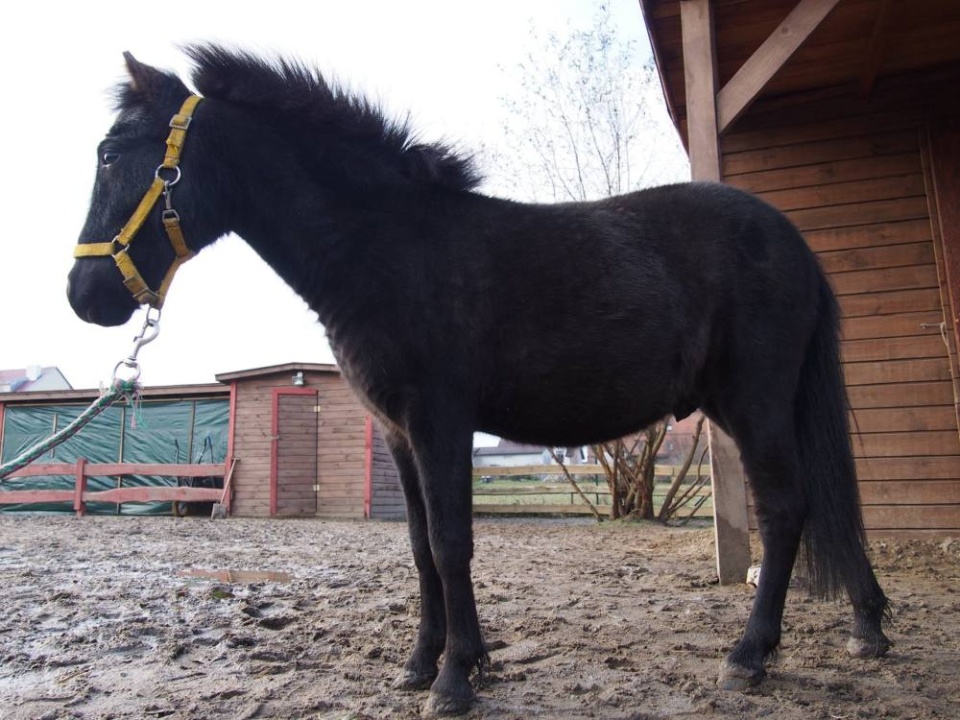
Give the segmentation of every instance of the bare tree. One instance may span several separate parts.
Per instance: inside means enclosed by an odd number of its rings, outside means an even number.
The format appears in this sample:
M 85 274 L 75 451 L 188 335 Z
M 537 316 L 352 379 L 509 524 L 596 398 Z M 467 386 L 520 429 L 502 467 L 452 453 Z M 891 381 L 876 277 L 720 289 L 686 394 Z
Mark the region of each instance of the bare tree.
M 520 75 L 516 93 L 502 98 L 506 116 L 501 147 L 488 154 L 488 175 L 516 195 L 529 200 L 576 201 L 598 199 L 652 185 L 687 178 L 689 170 L 682 149 L 663 108 L 656 70 L 651 57 L 641 58 L 634 43 L 621 39 L 607 5 L 600 6 L 589 29 L 571 29 L 567 35 L 545 34 L 531 26 L 529 54 L 517 68 L 503 70 Z
M 674 520 L 689 521 L 710 496 L 703 491 L 709 478 L 709 472 L 705 472 L 704 461 L 707 448 L 703 435 L 704 418 L 701 414 L 677 466 L 673 467 L 664 499 L 658 508 L 655 502 L 657 475 L 657 458 L 669 430 L 668 421 L 661 421 L 634 435 L 590 447 L 603 469 L 611 494 L 610 517 L 614 519 L 658 520 L 664 523 Z M 688 514 L 680 516 L 686 508 Z
M 684 523 L 691 520 L 711 495 L 703 491 L 710 479 L 710 472 L 705 470 L 704 465 L 709 447 L 706 442 L 702 442 L 705 417 L 701 413 L 696 424 L 690 448 L 684 462 L 677 470 L 656 518 L 663 522 L 680 518 L 680 511 L 687 507 L 688 512 L 680 521 Z M 693 463 L 696 458 L 697 464 L 695 474 L 687 481 Z

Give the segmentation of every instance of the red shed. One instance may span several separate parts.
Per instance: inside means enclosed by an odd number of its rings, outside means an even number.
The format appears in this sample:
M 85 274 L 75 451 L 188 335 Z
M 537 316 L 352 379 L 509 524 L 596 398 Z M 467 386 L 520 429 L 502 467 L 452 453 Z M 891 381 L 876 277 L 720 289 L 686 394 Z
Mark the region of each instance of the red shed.
M 335 365 L 291 363 L 275 366 L 218 374 L 216 379 L 231 386 L 230 456 L 239 460 L 233 479 L 233 514 L 243 516 L 311 516 L 327 518 L 403 518 L 406 512 L 395 467 L 386 449 L 381 430 L 358 401 Z

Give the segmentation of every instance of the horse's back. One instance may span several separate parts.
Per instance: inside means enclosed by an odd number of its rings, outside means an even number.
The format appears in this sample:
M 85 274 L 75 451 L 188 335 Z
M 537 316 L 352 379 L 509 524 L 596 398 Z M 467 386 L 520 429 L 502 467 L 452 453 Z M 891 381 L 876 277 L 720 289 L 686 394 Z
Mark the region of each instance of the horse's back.
M 487 429 L 509 437 L 555 444 L 606 439 L 632 432 L 668 414 L 683 415 L 704 404 L 719 386 L 753 376 L 759 386 L 775 383 L 777 368 L 788 374 L 797 369 L 814 326 L 822 274 L 800 234 L 781 213 L 754 196 L 721 184 L 689 183 L 646 190 L 597 202 L 533 207 L 537 219 L 524 243 L 513 241 L 512 260 L 530 269 L 521 286 L 498 285 L 499 319 L 491 345 L 495 350 L 480 410 Z

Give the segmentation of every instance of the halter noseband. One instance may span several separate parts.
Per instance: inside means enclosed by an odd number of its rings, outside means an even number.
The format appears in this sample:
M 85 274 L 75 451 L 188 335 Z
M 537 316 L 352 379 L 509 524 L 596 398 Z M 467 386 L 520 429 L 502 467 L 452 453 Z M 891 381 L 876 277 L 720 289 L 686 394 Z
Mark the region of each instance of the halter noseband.
M 188 129 L 195 109 L 201 99 L 198 95 L 190 95 L 184 102 L 179 111 L 170 121 L 171 130 L 166 142 L 167 149 L 162 164 L 156 168 L 154 180 L 130 218 L 115 238 L 111 242 L 88 243 L 78 244 L 74 251 L 74 258 L 111 256 L 123 277 L 124 284 L 139 304 L 147 304 L 159 310 L 162 306 L 169 286 L 177 269 L 194 255 L 185 242 L 178 213 L 172 206 L 172 188 L 181 178 L 179 162 Z M 175 258 L 156 291 L 151 290 L 136 267 L 128 252 L 130 244 L 162 194 L 165 202 L 161 217 L 164 228 L 175 253 Z M 172 176 L 164 180 L 164 173 Z

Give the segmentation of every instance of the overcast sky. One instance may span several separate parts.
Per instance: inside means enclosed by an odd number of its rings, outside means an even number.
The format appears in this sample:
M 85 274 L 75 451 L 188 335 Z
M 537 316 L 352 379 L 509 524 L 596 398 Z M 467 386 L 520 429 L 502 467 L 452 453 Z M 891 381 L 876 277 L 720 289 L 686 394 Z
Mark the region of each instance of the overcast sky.
M 598 3 L 585 0 L 486 0 L 480 4 L 446 0 L 375 0 L 220 2 L 169 0 L 161 4 L 93 1 L 82 3 L 9 3 L 5 10 L 0 49 L 0 82 L 5 96 L 0 119 L 4 167 L 0 173 L 0 370 L 34 365 L 59 366 L 74 387 L 95 387 L 108 379 L 115 363 L 124 357 L 143 319 L 140 313 L 125 327 L 107 329 L 81 322 L 65 299 L 65 282 L 92 185 L 98 143 L 111 123 L 110 88 L 123 77 L 122 51 L 129 50 L 142 61 L 184 73 L 188 67 L 176 46 L 190 41 L 217 40 L 255 50 L 278 51 L 307 61 L 384 103 L 397 116 L 410 111 L 414 127 L 425 140 L 444 139 L 468 150 L 482 143 L 497 144 L 502 96 L 510 91 L 510 71 L 527 51 L 530 21 L 561 33 L 570 25 L 587 26 Z M 180 269 L 165 306 L 160 339 L 142 351 L 143 383 L 155 384 L 212 382 L 216 373 L 287 362 L 333 362 L 316 317 L 238 238 L 228 237 Z M 638 0 L 611 0 L 621 33 L 648 49 Z

